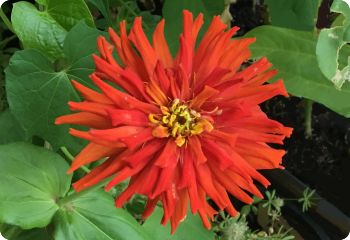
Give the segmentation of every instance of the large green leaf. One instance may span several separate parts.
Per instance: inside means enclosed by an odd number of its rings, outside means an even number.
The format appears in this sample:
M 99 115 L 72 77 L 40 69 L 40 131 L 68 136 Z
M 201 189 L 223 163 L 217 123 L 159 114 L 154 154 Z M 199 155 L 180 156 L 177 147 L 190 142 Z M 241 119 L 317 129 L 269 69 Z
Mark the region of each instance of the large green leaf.
M 350 117 L 350 84 L 346 83 L 342 90 L 338 90 L 333 87 L 332 83 L 325 78 L 318 67 L 315 53 L 317 36 L 311 33 L 270 26 L 261 26 L 249 32 L 245 37 L 257 37 L 257 42 L 250 46 L 253 53 L 253 57 L 258 58 L 265 56 L 273 63 L 274 67 L 279 70 L 278 77 L 283 78 L 288 92 L 296 96 L 308 98 L 323 104 L 334 111 L 345 116 Z M 342 57 L 339 62 L 343 65 L 346 65 L 346 57 Z M 349 49 L 347 48 L 344 53 L 349 57 Z
M 200 218 L 198 215 L 194 215 L 189 212 L 186 218 L 179 226 L 174 235 L 170 235 L 170 226 L 168 223 L 165 227 L 160 224 L 162 218 L 163 212 L 161 208 L 157 207 L 154 212 L 146 221 L 143 225 L 143 227 L 149 234 L 149 235 L 153 237 L 153 240 L 190 240 L 188 239 L 195 240 L 213 240 L 215 235 L 213 231 L 209 231 L 204 227 Z
M 10 112 L 7 108 L 4 112 L 0 113 L 0 124 L 1 128 L 0 135 L 0 144 L 4 144 L 17 141 L 25 141 L 26 139 L 26 135 L 22 127 Z
M 52 59 L 58 59 L 64 57 L 63 48 L 63 42 L 68 31 L 81 20 L 85 20 L 88 25 L 93 26 L 93 19 L 84 1 L 82 0 L 48 0 L 40 2 L 44 4 L 45 11 L 40 11 L 33 5 L 31 3 L 22 1 L 14 4 L 11 16 L 11 18 L 14 30 L 23 44 L 25 48 L 33 48 L 43 52 L 45 54 Z
M 94 23 L 92 16 L 84 0 L 46 0 L 46 12 L 51 16 L 62 26 L 68 31 L 78 23 L 79 21 L 84 20 L 87 25 L 93 27 Z
M 62 146 L 66 146 L 74 149 L 73 154 L 78 151 L 81 142 L 67 134 L 69 126 L 65 125 L 58 126 L 54 124 L 55 118 L 70 112 L 67 105 L 68 100 L 80 100 L 72 86 L 70 80 L 74 79 L 87 85 L 92 85 L 91 81 L 87 78 L 94 69 L 94 65 L 91 56 L 92 53 L 96 51 L 95 43 L 96 39 L 100 32 L 94 29 L 89 28 L 83 24 L 79 24 L 68 33 L 64 46 L 64 51 L 66 58 L 66 62 L 59 68 L 63 69 L 57 72 L 54 65 L 41 53 L 32 49 L 16 52 L 10 61 L 9 67 L 6 70 L 6 82 L 7 96 L 11 111 L 22 125 L 29 136 L 39 136 L 50 142 L 54 149 Z
M 46 149 L 23 143 L 13 143 L 0 146 L 0 221 L 19 226 L 24 229 L 28 229 L 36 227 L 44 227 L 50 222 L 52 217 L 58 209 L 57 200 L 65 195 L 70 186 L 71 176 L 66 174 L 69 165 L 57 154 Z
M 26 2 L 18 2 L 13 5 L 13 8 L 11 18 L 14 30 L 19 38 L 23 44 L 25 48 L 33 48 L 43 52 L 48 56 L 53 59 L 57 59 L 63 57 L 63 42 L 67 32 L 64 28 L 60 25 L 46 12 L 41 12 L 37 10 L 35 6 L 30 3 Z
M 122 209 L 117 209 L 114 205 L 113 198 L 102 190 L 91 192 L 71 202 L 65 204 L 57 213 L 54 218 L 54 234 L 55 240 L 79 239 L 90 240 L 142 240 L 151 239 L 136 221 L 128 212 Z
M 214 15 L 220 15 L 224 11 L 225 5 L 224 0 L 219 0 L 215 1 L 211 0 L 166 0 L 163 7 L 163 17 L 166 19 L 165 30 L 166 37 L 171 51 L 174 55 L 176 52 L 178 47 L 179 37 L 182 30 L 182 10 L 186 9 L 192 12 L 195 18 L 199 13 L 203 13 L 205 22 L 199 35 L 202 35 L 207 28 Z
M 320 0 L 267 0 L 266 1 L 271 19 L 271 23 L 276 26 L 290 28 L 299 30 L 313 31 L 317 17 L 317 12 L 320 2 Z

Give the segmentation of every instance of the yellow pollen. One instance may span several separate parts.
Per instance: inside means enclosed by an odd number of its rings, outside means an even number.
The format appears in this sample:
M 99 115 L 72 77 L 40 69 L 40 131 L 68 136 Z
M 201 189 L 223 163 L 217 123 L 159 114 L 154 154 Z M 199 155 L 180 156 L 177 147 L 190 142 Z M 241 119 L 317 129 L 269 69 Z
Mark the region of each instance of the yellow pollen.
M 149 114 L 148 118 L 150 122 L 156 125 L 153 131 L 153 136 L 160 138 L 169 137 L 174 138 L 175 143 L 180 147 L 186 143 L 188 137 L 201 134 L 204 131 L 212 132 L 213 127 L 212 123 L 208 120 L 202 117 L 201 114 L 191 109 L 185 104 L 181 103 L 179 99 L 174 99 L 169 107 L 164 106 L 160 106 L 161 114 Z

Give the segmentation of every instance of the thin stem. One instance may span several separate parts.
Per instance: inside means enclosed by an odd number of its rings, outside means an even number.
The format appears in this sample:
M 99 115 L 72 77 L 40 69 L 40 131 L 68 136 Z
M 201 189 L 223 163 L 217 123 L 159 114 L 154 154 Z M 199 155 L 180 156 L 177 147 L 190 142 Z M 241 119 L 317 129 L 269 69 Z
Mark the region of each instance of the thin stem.
M 3 21 L 7 27 L 11 32 L 15 33 L 13 29 L 12 25 L 10 21 L 7 17 L 3 11 L 1 7 L 0 8 L 0 17 Z
M 61 206 L 62 206 L 79 198 L 91 192 L 95 191 L 100 188 L 106 185 L 111 179 L 112 178 L 108 178 L 103 180 L 97 184 L 91 187 L 85 189 L 79 192 L 75 192 L 62 199 L 58 201 L 58 205 Z
M 283 198 L 284 201 L 297 201 L 300 199 L 296 198 Z
M 313 101 L 308 99 L 304 99 L 304 106 L 305 110 L 304 114 L 305 119 L 304 121 L 305 133 L 305 137 L 308 138 L 312 138 L 312 113 Z
M 71 161 L 72 163 L 75 158 L 68 150 L 66 147 L 61 147 L 60 149 L 67 159 Z M 90 171 L 90 169 L 85 166 L 81 166 L 81 169 L 87 173 L 91 172 Z
M 136 17 L 140 15 L 136 13 L 127 3 L 122 0 L 118 0 L 118 2 L 122 5 L 131 13 Z M 151 29 L 143 20 L 143 25 L 147 30 L 151 30 Z
M 0 49 L 4 47 L 11 41 L 16 38 L 16 35 L 13 35 L 5 39 L 0 42 Z

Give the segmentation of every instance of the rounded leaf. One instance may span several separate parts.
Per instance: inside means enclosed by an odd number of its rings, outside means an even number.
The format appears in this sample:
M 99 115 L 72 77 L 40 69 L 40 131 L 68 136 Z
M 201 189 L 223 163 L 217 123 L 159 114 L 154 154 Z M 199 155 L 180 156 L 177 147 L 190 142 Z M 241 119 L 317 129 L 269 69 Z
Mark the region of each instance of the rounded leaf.
M 57 240 L 78 239 L 91 240 L 144 240 L 150 239 L 146 233 L 131 215 L 126 210 L 115 208 L 112 196 L 102 190 L 98 190 L 89 193 L 65 204 L 57 213 L 54 218 L 54 239 Z
M 0 146 L 0 221 L 19 226 L 24 229 L 28 229 L 36 227 L 43 227 L 49 224 L 52 217 L 58 209 L 57 200 L 65 195 L 69 188 L 71 180 L 71 175 L 65 175 L 69 165 L 57 154 L 43 148 L 24 143 L 13 143 Z

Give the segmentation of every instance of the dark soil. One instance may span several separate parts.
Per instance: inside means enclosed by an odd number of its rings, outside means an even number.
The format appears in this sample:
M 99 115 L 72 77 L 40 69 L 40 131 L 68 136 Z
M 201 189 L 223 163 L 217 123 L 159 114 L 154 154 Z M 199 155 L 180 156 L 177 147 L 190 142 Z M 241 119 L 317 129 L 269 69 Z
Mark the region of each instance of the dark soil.
M 312 121 L 313 131 L 312 138 L 306 139 L 304 132 L 304 102 L 299 99 L 294 97 L 288 98 L 280 98 L 278 97 L 263 104 L 263 108 L 270 118 L 277 120 L 288 126 L 293 127 L 294 131 L 292 137 L 285 141 L 285 148 L 287 152 L 283 162 L 284 166 L 296 176 L 311 187 L 317 189 L 318 193 L 323 196 L 339 208 L 348 215 L 350 215 L 350 207 L 348 203 L 348 185 L 350 181 L 350 120 L 335 113 L 320 104 L 314 103 Z

